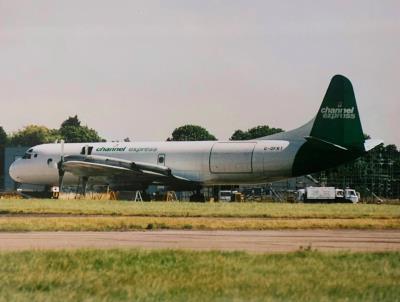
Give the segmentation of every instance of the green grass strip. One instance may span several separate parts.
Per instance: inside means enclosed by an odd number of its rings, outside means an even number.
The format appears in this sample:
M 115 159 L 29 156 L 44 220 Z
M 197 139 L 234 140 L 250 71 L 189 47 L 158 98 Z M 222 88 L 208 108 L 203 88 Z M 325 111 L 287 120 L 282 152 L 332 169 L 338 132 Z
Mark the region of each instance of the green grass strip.
M 126 217 L 122 216 L 102 217 L 4 217 L 0 218 L 0 231 L 6 232 L 29 231 L 123 231 L 153 229 L 182 229 L 205 230 L 265 230 L 288 229 L 400 229 L 400 219 L 382 219 L 370 218 L 336 219 L 305 218 L 291 219 L 273 218 L 269 219 L 261 218 L 226 218 L 204 217 Z
M 178 202 L 140 202 L 118 201 L 72 200 L 24 200 L 18 199 L 8 200 L 4 199 L 0 201 L 0 214 L 62 214 L 87 215 L 143 216 L 170 217 L 242 217 L 265 218 L 393 218 L 400 218 L 400 205 L 390 205 L 352 204 L 301 204 L 279 203 L 200 203 Z
M 143 251 L 139 250 L 79 250 L 75 251 L 37 251 L 0 253 L 0 301 L 178 301 L 399 301 L 400 293 L 400 253 L 324 253 L 307 251 L 285 254 L 268 254 L 256 255 L 239 252 Z

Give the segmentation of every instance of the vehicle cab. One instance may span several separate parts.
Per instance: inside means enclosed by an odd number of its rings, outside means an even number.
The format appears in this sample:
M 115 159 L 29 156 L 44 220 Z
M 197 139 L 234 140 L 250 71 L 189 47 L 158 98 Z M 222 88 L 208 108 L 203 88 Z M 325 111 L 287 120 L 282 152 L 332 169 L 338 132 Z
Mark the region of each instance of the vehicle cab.
M 353 203 L 358 203 L 360 198 L 360 194 L 353 189 L 345 189 L 344 194 L 345 199 L 352 202 Z

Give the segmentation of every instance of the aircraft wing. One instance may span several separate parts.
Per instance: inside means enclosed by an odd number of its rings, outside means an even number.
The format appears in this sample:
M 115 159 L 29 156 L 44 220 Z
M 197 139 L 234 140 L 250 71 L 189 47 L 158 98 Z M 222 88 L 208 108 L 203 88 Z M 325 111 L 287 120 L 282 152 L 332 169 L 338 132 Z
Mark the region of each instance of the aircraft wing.
M 124 177 L 128 178 L 145 176 L 148 179 L 152 179 L 157 180 L 161 178 L 169 178 L 186 181 L 188 180 L 178 177 L 173 176 L 170 168 L 164 166 L 154 165 L 146 163 L 135 162 L 127 160 L 116 158 L 91 155 L 72 155 L 68 156 L 65 156 L 61 167 L 66 171 L 78 176 L 95 177 L 99 176 L 114 177 Z

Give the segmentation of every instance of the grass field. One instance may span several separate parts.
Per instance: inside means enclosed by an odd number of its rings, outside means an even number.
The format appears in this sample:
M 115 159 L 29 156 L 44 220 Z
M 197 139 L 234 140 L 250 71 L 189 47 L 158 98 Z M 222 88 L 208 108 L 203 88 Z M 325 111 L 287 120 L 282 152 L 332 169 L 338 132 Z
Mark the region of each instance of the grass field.
M 312 228 L 327 229 L 400 229 L 400 206 L 393 205 L 347 204 L 298 204 L 276 203 L 227 203 L 145 202 L 141 203 L 117 201 L 58 200 L 0 200 L 0 231 L 120 231 L 150 229 L 161 229 L 256 230 L 279 229 L 308 229 Z
M 241 217 L 264 218 L 396 218 L 400 218 L 400 205 L 345 204 L 301 204 L 279 203 L 201 203 L 179 202 L 143 202 L 76 200 L 28 200 L 16 199 L 10 200 L 4 199 L 0 201 L 0 214 L 21 214 L 25 213 L 34 214 L 63 214 L 88 215 L 144 216 L 163 217 Z
M 383 219 L 365 218 L 343 219 L 297 218 L 299 219 L 263 218 L 226 218 L 204 217 L 125 217 L 121 216 L 95 217 L 4 217 L 0 218 L 0 231 L 6 232 L 39 231 L 122 231 L 156 229 L 182 229 L 205 230 L 264 230 L 287 229 L 400 229 L 400 219 Z
M 79 250 L 75 251 L 39 251 L 0 253 L 0 301 L 178 301 L 361 301 L 400 301 L 400 253 L 323 253 L 308 251 L 285 254 L 251 255 L 247 253 L 162 251 L 116 250 Z

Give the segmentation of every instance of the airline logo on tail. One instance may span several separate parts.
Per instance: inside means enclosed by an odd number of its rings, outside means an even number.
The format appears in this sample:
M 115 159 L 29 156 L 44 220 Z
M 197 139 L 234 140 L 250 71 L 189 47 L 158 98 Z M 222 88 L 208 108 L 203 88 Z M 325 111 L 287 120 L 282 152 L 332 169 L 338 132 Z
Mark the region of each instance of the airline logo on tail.
M 335 108 L 325 107 L 320 110 L 323 119 L 355 119 L 356 115 L 354 111 L 354 107 L 348 108 Z

